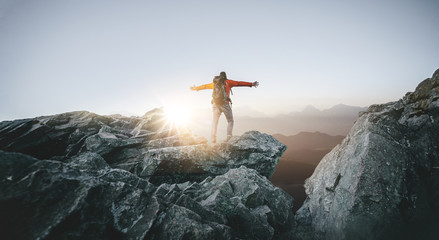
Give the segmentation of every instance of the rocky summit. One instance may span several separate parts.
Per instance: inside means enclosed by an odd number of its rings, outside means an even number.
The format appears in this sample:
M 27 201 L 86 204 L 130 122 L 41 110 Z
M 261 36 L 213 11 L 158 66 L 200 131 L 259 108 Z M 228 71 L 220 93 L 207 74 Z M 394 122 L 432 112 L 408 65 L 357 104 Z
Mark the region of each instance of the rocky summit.
M 371 105 L 367 111 L 360 114 L 359 118 L 344 141 L 325 156 L 305 184 L 307 199 L 296 215 L 298 225 L 296 232 L 296 239 L 436 239 L 439 234 L 439 69 L 431 77 L 421 82 L 414 92 L 408 93 L 399 101 L 381 105 Z
M 294 221 L 292 210 L 293 200 L 287 193 L 271 184 L 269 179 L 286 147 L 271 136 L 254 131 L 234 137 L 225 143 L 209 145 L 204 138 L 192 136 L 188 130 L 174 125 L 166 119 L 162 109 L 155 109 L 140 117 L 124 117 L 119 115 L 103 116 L 87 112 L 76 112 L 0 123 L 0 217 L 2 224 L 0 231 L 1 239 L 266 239 L 279 238 L 291 231 Z
M 431 77 L 421 82 L 414 92 L 408 93 L 399 101 L 371 106 L 361 114 L 346 138 L 324 157 L 305 184 L 307 198 L 303 206 L 293 215 L 293 198 L 282 190 L 272 185 L 269 180 L 286 147 L 271 136 L 253 131 L 234 137 L 225 143 L 209 145 L 204 138 L 193 136 L 189 130 L 175 126 L 166 119 L 162 109 L 154 109 L 141 117 L 103 116 L 87 112 L 76 112 L 0 123 L 0 236 L 4 239 L 437 239 L 439 229 L 439 69 Z

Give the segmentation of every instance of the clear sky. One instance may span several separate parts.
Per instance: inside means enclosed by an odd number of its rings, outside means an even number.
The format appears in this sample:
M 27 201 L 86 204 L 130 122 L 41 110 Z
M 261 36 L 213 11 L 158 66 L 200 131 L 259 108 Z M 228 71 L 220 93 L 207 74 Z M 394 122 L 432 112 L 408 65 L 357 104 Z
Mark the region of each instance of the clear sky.
M 234 107 L 249 107 L 256 111 L 272 114 L 299 110 L 307 105 L 313 105 L 321 109 L 340 103 L 361 106 L 397 100 L 409 91 L 413 91 L 420 81 L 430 76 L 439 66 L 439 0 L 322 1 L 240 0 L 226 1 L 158 1 L 26 0 L 0 0 L 0 120 L 40 116 L 78 110 L 87 110 L 101 114 L 122 113 L 141 114 L 157 106 L 185 106 L 194 109 L 210 107 L 211 91 L 190 92 L 189 86 L 208 83 L 221 71 L 226 71 L 230 79 L 246 81 L 260 81 L 258 89 L 242 88 L 234 90 Z

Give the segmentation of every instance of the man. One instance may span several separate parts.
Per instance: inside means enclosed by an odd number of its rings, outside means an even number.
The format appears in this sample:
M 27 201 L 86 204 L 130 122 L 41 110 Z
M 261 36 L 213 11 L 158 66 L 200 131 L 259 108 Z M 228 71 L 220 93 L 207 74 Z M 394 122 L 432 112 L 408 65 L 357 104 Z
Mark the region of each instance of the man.
M 234 125 L 233 115 L 231 107 L 230 91 L 232 87 L 242 86 L 253 87 L 258 87 L 259 83 L 257 81 L 252 83 L 251 82 L 237 81 L 232 80 L 228 79 L 225 72 L 221 72 L 219 76 L 214 77 L 213 83 L 197 86 L 193 86 L 189 89 L 196 91 L 207 89 L 213 89 L 212 99 L 213 121 L 211 133 L 212 143 L 216 143 L 216 137 L 218 121 L 221 114 L 223 112 L 228 122 L 227 133 L 227 141 L 232 137 L 233 123 Z

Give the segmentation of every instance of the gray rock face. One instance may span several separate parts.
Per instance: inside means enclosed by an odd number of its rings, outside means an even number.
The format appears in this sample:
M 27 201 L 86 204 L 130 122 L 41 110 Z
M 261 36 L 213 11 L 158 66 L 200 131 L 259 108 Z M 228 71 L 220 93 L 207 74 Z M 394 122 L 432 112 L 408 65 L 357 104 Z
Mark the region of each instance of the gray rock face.
M 254 131 L 232 139 L 227 143 L 207 146 L 205 138 L 192 136 L 187 129 L 173 127 L 167 121 L 162 109 L 154 109 L 142 117 L 102 116 L 86 112 L 75 112 L 24 120 L 0 122 L 0 150 L 25 153 L 39 159 L 65 160 L 77 155 L 87 153 L 94 153 L 99 155 L 113 168 L 118 168 L 126 170 L 157 183 L 165 182 L 172 183 L 191 181 L 201 181 L 208 176 L 214 176 L 222 174 L 233 168 L 243 165 L 256 170 L 264 176 L 270 178 L 274 172 L 275 167 L 286 147 L 271 136 Z
M 169 211 L 161 213 L 153 228 L 151 236 L 155 239 L 182 239 L 184 236 L 197 239 L 229 239 L 233 238 L 250 239 L 271 239 L 291 229 L 294 221 L 292 210 L 292 198 L 285 192 L 275 187 L 264 177 L 259 175 L 257 171 L 241 166 L 215 178 L 209 177 L 200 183 L 163 184 L 157 189 L 156 193 L 159 199 L 167 204 Z M 177 228 L 179 231 L 170 231 Z M 188 222 L 192 224 L 182 224 Z
M 0 122 L 0 220 L 3 224 L 0 230 L 0 237 L 7 239 L 225 239 L 267 239 L 278 238 L 290 232 L 294 224 L 294 217 L 292 212 L 293 200 L 288 194 L 272 185 L 269 180 L 285 147 L 271 136 L 253 131 L 232 139 L 227 143 L 206 146 L 204 139 L 192 136 L 187 130 L 173 128 L 167 123 L 161 110 L 157 108 L 141 117 L 101 116 L 86 112 L 76 112 L 32 119 Z
M 205 145 L 207 144 L 178 147 L 171 147 L 155 149 L 148 151 L 142 163 L 137 172 L 142 177 L 149 177 L 152 182 L 183 182 L 189 180 L 202 180 L 207 176 L 211 176 L 223 174 L 229 170 L 241 166 L 245 166 L 257 170 L 259 174 L 270 178 L 274 172 L 275 168 L 282 154 L 286 149 L 285 145 L 279 142 L 269 135 L 254 131 L 246 133 L 239 137 L 234 137 L 226 143 L 214 145 Z
M 78 153 L 86 138 L 98 133 L 104 126 L 109 126 L 114 130 L 114 134 L 122 138 L 126 138 L 132 135 L 125 130 L 135 127 L 140 120 L 136 118 L 114 117 L 106 117 L 83 111 L 85 112 L 72 112 L 51 116 L 20 120 L 10 121 L 5 121 L 0 123 L 0 150 L 20 152 L 33 156 L 40 159 L 48 159 L 57 156 L 72 156 Z
M 306 182 L 305 186 L 308 197 L 296 216 L 297 220 L 296 238 L 301 239 L 435 239 L 439 233 L 439 75 L 439 69 L 432 77 L 420 83 L 414 93 L 409 93 L 399 101 L 381 105 L 372 105 L 367 111 L 362 113 L 344 141 L 323 158 L 313 174 Z
M 58 161 L 46 160 L 41 161 L 23 154 L 0 151 L 0 169 L 7 167 L 14 172 L 2 172 L 0 178 L 0 216 L 2 224 L 1 233 L 2 238 L 9 239 L 36 239 L 40 238 L 65 239 L 106 239 L 114 237 L 119 238 L 144 238 L 151 227 L 159 210 L 159 205 L 151 193 L 155 189 L 154 185 L 123 170 L 112 169 L 105 165 L 99 157 L 93 158 L 89 156 L 78 157 L 71 163 L 63 163 Z M 88 161 L 93 166 L 88 170 L 84 170 L 85 166 L 77 163 Z M 104 166 L 96 170 L 99 165 Z
M 202 182 L 187 182 L 179 184 L 162 184 L 157 186 L 124 170 L 110 168 L 98 154 L 84 154 L 77 156 L 67 163 L 51 160 L 39 160 L 23 154 L 0 151 L 0 219 L 3 224 L 0 233 L 5 239 L 34 239 L 38 238 L 61 239 L 123 239 L 233 239 L 237 237 L 245 239 L 270 239 L 291 229 L 293 225 L 292 198 L 287 193 L 275 187 L 255 170 L 241 166 L 215 178 L 209 177 Z

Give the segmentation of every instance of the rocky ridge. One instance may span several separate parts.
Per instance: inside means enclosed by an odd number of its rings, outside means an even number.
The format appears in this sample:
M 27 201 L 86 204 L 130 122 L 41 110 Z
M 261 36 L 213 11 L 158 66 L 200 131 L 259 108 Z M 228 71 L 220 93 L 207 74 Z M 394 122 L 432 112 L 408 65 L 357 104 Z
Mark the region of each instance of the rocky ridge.
M 287 148 L 269 135 L 254 131 L 245 133 L 242 137 L 234 137 L 227 143 L 208 145 L 203 137 L 193 136 L 188 129 L 175 126 L 167 120 L 163 109 L 158 108 L 147 113 L 142 117 L 124 117 L 119 115 L 103 116 L 83 111 L 66 113 L 57 115 L 38 118 L 0 122 L 0 150 L 24 153 L 39 159 L 50 159 L 62 161 L 67 161 L 71 158 L 86 153 L 95 153 L 102 157 L 112 168 L 124 169 L 141 177 L 152 181 L 173 183 L 194 180 L 200 181 L 208 176 L 224 174 L 229 170 L 243 165 L 255 169 L 264 176 L 270 178 L 281 155 Z
M 297 239 L 433 239 L 438 236 L 439 216 L 439 83 L 439 69 L 431 77 L 421 82 L 413 93 L 407 93 L 400 101 L 379 105 L 371 105 L 367 111 L 360 114 L 359 118 L 344 141 L 325 156 L 305 184 L 307 199 L 296 215 L 298 226 L 295 231 Z
M 286 147 L 271 136 L 254 131 L 232 139 L 227 143 L 208 145 L 204 139 L 191 135 L 188 130 L 176 127 L 167 121 L 162 109 L 155 109 L 142 117 L 102 116 L 87 112 L 74 112 L 39 118 L 0 122 L 0 187 L 0 219 L 5 223 L 0 230 L 0 235 L 9 239 L 33 239 L 37 238 L 58 239 L 110 239 L 265 239 L 278 238 L 290 230 L 294 221 L 292 210 L 293 199 L 288 194 L 272 185 L 268 180 Z

